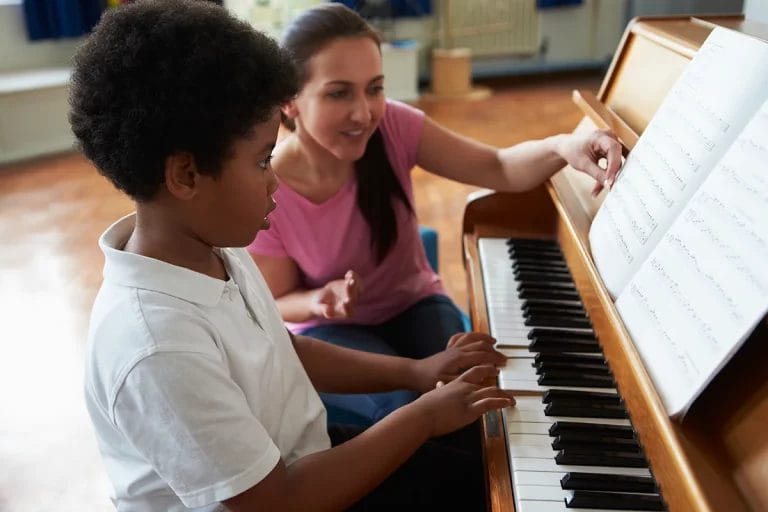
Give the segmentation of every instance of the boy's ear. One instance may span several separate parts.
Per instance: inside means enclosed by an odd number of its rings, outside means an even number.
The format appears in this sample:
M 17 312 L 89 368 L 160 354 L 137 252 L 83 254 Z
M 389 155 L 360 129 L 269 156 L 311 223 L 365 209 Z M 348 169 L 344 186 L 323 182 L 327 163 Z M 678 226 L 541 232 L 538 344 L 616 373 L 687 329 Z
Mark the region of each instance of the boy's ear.
M 174 152 L 166 157 L 165 162 L 165 185 L 171 195 L 178 199 L 187 200 L 194 198 L 197 192 L 198 174 L 195 160 L 193 155 L 187 152 Z

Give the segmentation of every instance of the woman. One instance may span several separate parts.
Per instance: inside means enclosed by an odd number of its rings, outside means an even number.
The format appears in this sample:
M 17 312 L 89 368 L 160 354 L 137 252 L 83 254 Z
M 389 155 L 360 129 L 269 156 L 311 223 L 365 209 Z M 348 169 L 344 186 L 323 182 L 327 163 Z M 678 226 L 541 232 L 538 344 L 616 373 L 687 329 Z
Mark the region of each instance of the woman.
M 339 4 L 327 4 L 306 11 L 289 25 L 282 44 L 292 54 L 300 79 L 300 93 L 282 108 L 284 124 L 292 131 L 276 148 L 272 164 L 281 185 L 275 196 L 280 207 L 271 216 L 271 229 L 260 234 L 249 248 L 292 331 L 361 350 L 421 358 L 441 351 L 452 334 L 462 331 L 461 312 L 446 295 L 438 276 L 429 267 L 418 232 L 418 223 L 414 213 L 410 170 L 416 165 L 434 174 L 465 183 L 505 191 L 523 191 L 536 187 L 568 163 L 596 178 L 595 193 L 613 181 L 621 162 L 621 146 L 610 133 L 598 131 L 586 136 L 559 135 L 499 150 L 448 131 L 411 106 L 385 99 L 379 38 L 358 14 Z M 415 397 L 408 392 L 323 397 L 329 409 L 340 408 L 374 422 Z M 606 170 L 596 164 L 604 156 L 609 163 Z

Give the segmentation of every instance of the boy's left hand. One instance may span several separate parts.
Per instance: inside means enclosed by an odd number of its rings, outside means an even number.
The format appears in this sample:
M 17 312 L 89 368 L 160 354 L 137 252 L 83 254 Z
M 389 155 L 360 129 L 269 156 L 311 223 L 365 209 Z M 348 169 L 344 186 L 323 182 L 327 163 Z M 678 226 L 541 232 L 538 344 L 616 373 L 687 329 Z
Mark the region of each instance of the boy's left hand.
M 469 368 L 480 365 L 488 365 L 503 366 L 506 362 L 506 357 L 493 348 L 495 341 L 490 335 L 478 332 L 458 333 L 451 337 L 445 350 L 427 358 L 414 361 L 414 384 L 413 389 L 423 393 L 435 388 L 438 382 L 446 383 L 456 378 Z

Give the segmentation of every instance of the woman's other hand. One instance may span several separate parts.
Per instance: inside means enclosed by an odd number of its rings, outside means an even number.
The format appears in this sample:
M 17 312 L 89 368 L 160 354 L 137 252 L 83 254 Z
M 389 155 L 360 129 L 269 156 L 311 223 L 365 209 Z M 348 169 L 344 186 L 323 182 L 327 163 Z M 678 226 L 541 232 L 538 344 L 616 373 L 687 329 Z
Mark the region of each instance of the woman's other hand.
M 317 290 L 312 300 L 311 309 L 313 315 L 328 319 L 340 319 L 349 318 L 353 316 L 358 297 L 363 289 L 362 282 L 359 276 L 356 272 L 348 270 L 343 279 L 331 281 L 321 288 Z

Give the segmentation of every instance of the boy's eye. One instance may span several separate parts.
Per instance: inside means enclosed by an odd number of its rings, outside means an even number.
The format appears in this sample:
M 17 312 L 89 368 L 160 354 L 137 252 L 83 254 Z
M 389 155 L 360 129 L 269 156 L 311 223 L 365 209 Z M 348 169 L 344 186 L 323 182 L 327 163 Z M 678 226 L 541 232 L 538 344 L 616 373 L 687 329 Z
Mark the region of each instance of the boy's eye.
M 261 169 L 266 170 L 269 168 L 271 160 L 272 160 L 273 156 L 271 153 L 268 157 L 258 162 L 257 164 Z

